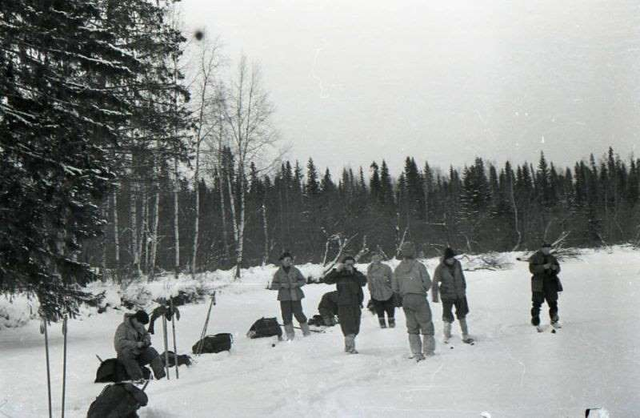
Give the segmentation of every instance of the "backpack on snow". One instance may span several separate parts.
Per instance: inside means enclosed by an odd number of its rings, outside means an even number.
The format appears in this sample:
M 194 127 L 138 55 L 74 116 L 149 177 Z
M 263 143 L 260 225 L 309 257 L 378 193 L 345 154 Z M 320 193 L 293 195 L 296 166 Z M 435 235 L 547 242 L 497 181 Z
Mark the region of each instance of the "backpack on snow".
M 219 333 L 212 336 L 207 336 L 193 345 L 192 350 L 193 354 L 210 353 L 216 353 L 230 350 L 233 342 L 233 336 L 229 333 Z
M 102 361 L 96 373 L 95 383 L 103 383 L 114 382 L 116 383 L 130 379 L 125 367 L 117 358 L 113 358 Z M 142 372 L 144 379 L 149 380 L 151 376 L 151 371 L 146 367 L 141 367 Z
M 320 315 L 317 314 L 315 315 L 307 321 L 308 325 L 313 326 L 325 326 L 324 318 Z
M 252 338 L 250 339 L 269 337 L 274 336 L 278 336 L 279 340 L 282 336 L 282 330 L 275 317 L 273 318 L 264 318 L 264 317 L 254 322 L 247 334 L 247 337 Z
M 99 395 L 92 403 L 87 414 L 87 418 L 109 418 L 113 417 L 134 418 L 138 417 L 137 410 L 142 407 L 147 405 L 148 398 L 145 392 L 131 383 L 117 383 L 106 386 Z

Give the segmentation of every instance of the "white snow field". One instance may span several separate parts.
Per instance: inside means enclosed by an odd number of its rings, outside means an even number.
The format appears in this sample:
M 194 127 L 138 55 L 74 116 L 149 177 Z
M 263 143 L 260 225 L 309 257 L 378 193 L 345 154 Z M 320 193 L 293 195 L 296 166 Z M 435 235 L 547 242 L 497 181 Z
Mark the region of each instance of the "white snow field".
M 529 324 L 530 282 L 526 263 L 516 261 L 508 270 L 468 272 L 469 326 L 478 343 L 474 346 L 461 344 L 458 331 L 449 347 L 442 344 L 441 304 L 432 304 L 438 342 L 436 356 L 419 363 L 410 360 L 403 312 L 397 313 L 398 325 L 395 329 L 379 329 L 376 318 L 365 310 L 357 345 L 360 355 L 349 355 L 343 352 L 343 338 L 338 327 L 271 347 L 273 339 L 249 339 L 244 335 L 254 321 L 263 316 L 280 316 L 276 293 L 264 289 L 273 267 L 248 269 L 242 284 L 231 284 L 221 291 L 210 322 L 209 333 L 232 332 L 236 338 L 231 352 L 201 355 L 191 367 L 180 367 L 180 379 L 152 381 L 147 389 L 150 404 L 139 412 L 141 417 L 409 417 L 584 417 L 586 408 L 605 408 L 613 418 L 640 417 L 640 317 L 638 299 L 640 295 L 640 251 L 617 246 L 613 251 L 587 251 L 581 260 L 564 261 L 561 276 L 565 290 L 560 299 L 560 316 L 564 327 L 557 333 L 539 333 Z M 20 328 L 0 330 L 0 417 L 23 418 L 48 416 L 44 346 L 37 320 Z M 96 353 L 103 358 L 113 357 L 112 337 L 124 311 L 110 310 L 106 313 L 69 322 L 69 356 L 66 417 L 85 417 L 89 406 L 105 385 L 93 383 L 98 363 Z M 201 333 L 208 303 L 181 307 L 182 319 L 177 323 L 179 352 L 189 352 Z M 51 329 L 54 416 L 60 416 L 61 390 L 62 337 L 60 324 L 54 324 Z M 307 285 L 303 305 L 309 317 L 316 313 L 320 296 L 334 287 L 326 285 Z M 160 331 L 153 338 L 154 346 L 163 351 Z M 436 260 L 427 260 L 430 274 L 434 271 Z M 545 309 L 543 322 L 549 325 Z

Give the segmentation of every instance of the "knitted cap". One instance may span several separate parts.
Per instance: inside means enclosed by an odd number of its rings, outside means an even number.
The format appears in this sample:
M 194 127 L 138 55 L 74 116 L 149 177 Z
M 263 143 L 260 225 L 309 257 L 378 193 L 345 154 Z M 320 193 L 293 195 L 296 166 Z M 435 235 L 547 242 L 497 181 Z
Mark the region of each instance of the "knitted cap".
M 288 257 L 293 259 L 293 257 L 291 253 L 287 251 L 286 251 L 282 253 L 282 254 L 279 258 L 279 260 L 283 260 Z
M 143 310 L 140 310 L 135 313 L 134 318 L 140 323 L 145 325 L 149 323 L 149 317 L 147 313 Z
M 454 250 L 448 247 L 447 247 L 444 252 L 444 257 L 445 261 L 447 259 L 454 258 L 456 254 L 455 254 Z

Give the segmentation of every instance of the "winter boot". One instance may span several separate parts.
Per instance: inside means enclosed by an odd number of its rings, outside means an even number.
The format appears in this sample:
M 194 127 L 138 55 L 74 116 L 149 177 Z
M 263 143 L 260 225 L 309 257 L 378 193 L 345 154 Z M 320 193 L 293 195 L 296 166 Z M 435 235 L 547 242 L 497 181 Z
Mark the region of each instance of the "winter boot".
M 387 328 L 387 325 L 384 317 L 380 317 L 382 318 L 379 318 L 379 322 L 380 328 L 385 329 L 383 328 Z
M 345 352 L 349 353 L 351 351 L 352 347 L 352 342 L 351 334 L 344 336 L 345 348 Z
M 556 315 L 551 318 L 551 324 L 554 329 L 558 329 L 562 327 L 561 322 L 560 324 L 558 315 Z
M 468 327 L 467 323 L 465 318 L 461 319 L 459 319 L 460 326 L 462 334 L 462 341 L 465 343 L 471 343 L 475 340 L 469 336 Z
M 390 317 L 389 319 L 388 317 L 388 322 L 389 328 L 395 328 L 395 319 L 394 317 Z
M 409 341 L 410 347 L 412 354 L 412 358 L 419 362 L 420 361 L 426 359 L 422 353 L 422 342 L 419 334 L 409 334 Z
M 290 341 L 294 339 L 295 337 L 295 333 L 293 325 L 293 323 L 289 323 L 284 325 L 286 336 L 286 340 Z
M 444 343 L 447 344 L 451 338 L 451 336 L 452 324 L 449 322 L 444 322 L 444 327 L 443 331 L 444 335 Z
M 164 363 L 162 359 L 162 357 L 158 356 L 151 361 L 150 365 L 153 371 L 155 379 L 158 380 L 162 379 L 162 378 L 166 377 L 166 373 Z
M 305 323 L 300 323 L 300 328 L 301 326 L 302 332 L 304 337 L 309 336 L 311 333 L 309 326 L 307 322 L 303 322 Z
M 355 340 L 356 336 L 355 334 L 351 334 L 351 347 L 350 354 L 358 354 L 358 352 L 356 349 L 356 344 Z
M 430 335 L 423 335 L 423 339 L 424 355 L 427 356 L 433 356 L 435 353 L 435 348 L 436 342 L 434 336 Z
M 531 324 L 534 326 L 538 327 L 540 324 L 540 320 L 539 316 L 533 316 L 531 320 Z

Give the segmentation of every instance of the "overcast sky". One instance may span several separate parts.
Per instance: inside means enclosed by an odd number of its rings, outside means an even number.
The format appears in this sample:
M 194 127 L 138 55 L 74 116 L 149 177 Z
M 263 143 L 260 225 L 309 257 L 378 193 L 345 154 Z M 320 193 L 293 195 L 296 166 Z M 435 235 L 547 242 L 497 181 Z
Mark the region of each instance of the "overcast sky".
M 322 170 L 327 166 L 333 170 L 346 165 L 367 167 L 372 161 L 386 159 L 395 174 L 400 170 L 407 155 L 443 168 L 471 163 L 476 155 L 502 164 L 507 158 L 514 162 L 536 161 L 542 149 L 550 160 L 564 166 L 594 153 L 599 156 L 611 146 L 626 159 L 634 151 L 640 135 L 640 2 L 628 0 L 507 0 L 182 0 L 183 18 L 188 28 L 206 27 L 208 33 L 221 36 L 229 59 L 237 59 L 242 51 L 262 66 L 265 84 L 277 109 L 274 121 L 284 141 L 291 144 L 290 158 L 306 161 L 310 155 Z

